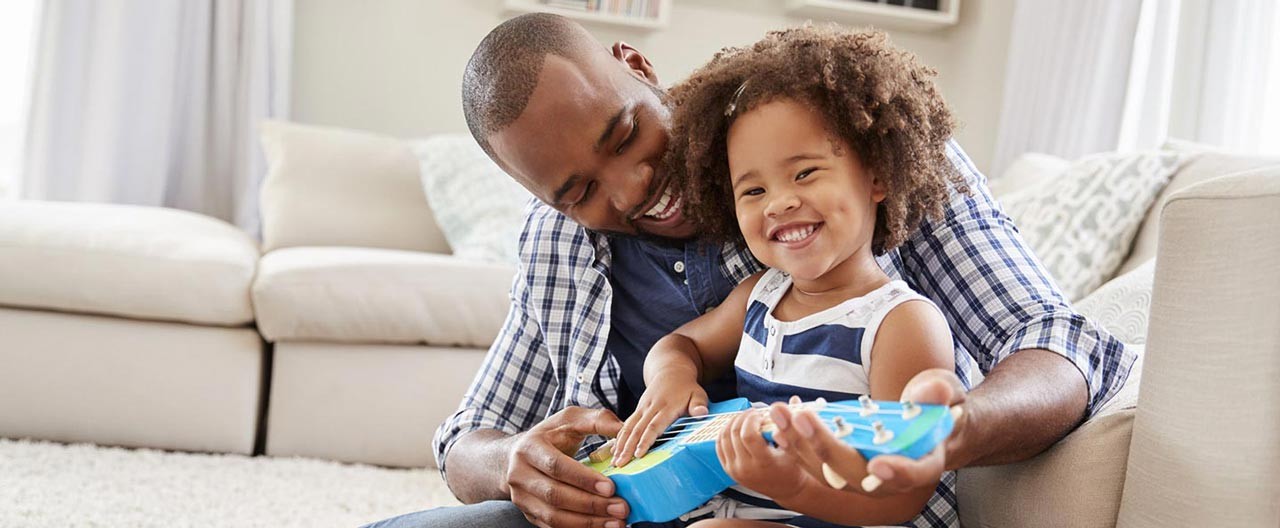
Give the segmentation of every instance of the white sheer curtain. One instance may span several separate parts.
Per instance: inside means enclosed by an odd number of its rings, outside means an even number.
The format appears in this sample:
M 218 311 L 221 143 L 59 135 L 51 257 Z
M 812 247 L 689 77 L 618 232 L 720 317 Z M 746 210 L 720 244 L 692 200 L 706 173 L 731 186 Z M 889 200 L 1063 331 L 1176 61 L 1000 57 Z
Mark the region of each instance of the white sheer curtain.
M 1025 152 L 1043 152 L 1069 158 L 1092 152 L 1113 149 L 1119 138 L 1135 34 L 1142 5 L 1142 0 L 1019 0 L 1014 10 L 1003 102 L 992 174 L 999 174 L 1014 158 Z
M 1280 23 L 1280 11 L 1275 0 L 1182 0 L 1177 49 L 1180 69 L 1174 83 L 1168 135 L 1211 144 L 1246 153 L 1280 155 L 1280 138 L 1274 137 L 1274 123 L 1280 116 L 1276 100 L 1280 95 Z M 1176 0 L 1148 0 L 1171 4 Z
M 7 0 L 0 4 L 0 201 L 16 197 L 19 179 L 21 146 L 29 91 L 29 74 L 31 67 L 31 54 L 34 29 L 37 19 L 39 4 L 38 0 Z
M 1246 153 L 1280 155 L 1280 46 L 1280 10 L 1274 0 L 1085 0 L 1079 1 L 1021 0 L 1015 9 L 1005 87 L 1005 95 L 992 174 L 998 174 L 1023 152 L 1042 152 L 1072 159 L 1093 152 L 1157 147 L 1168 137 L 1192 140 Z
M 41 21 L 22 189 L 26 198 L 92 201 L 168 206 L 200 212 L 231 221 L 252 232 L 258 231 L 257 194 L 265 166 L 256 138 L 256 124 L 264 117 L 284 117 L 287 112 L 293 0 L 46 0 Z

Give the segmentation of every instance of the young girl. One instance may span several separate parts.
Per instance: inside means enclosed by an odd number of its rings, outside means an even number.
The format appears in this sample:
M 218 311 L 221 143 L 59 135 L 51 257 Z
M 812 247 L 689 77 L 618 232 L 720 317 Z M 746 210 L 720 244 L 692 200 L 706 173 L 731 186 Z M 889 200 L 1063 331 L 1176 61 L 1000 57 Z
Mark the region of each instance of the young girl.
M 924 220 L 940 216 L 949 197 L 948 185 L 965 186 L 944 152 L 953 127 L 950 114 L 931 81 L 932 73 L 909 54 L 891 47 L 883 33 L 806 27 L 772 33 L 751 47 L 724 50 L 673 92 L 672 174 L 681 174 L 686 213 L 707 238 L 744 243 L 769 269 L 742 282 L 722 305 L 657 342 L 643 366 L 647 391 L 618 436 L 614 451 L 618 466 L 644 454 L 658 435 L 680 415 L 706 413 L 707 395 L 700 385 L 734 369 L 740 396 L 767 403 L 803 398 L 897 400 L 907 381 L 928 368 L 955 368 L 956 358 L 946 319 L 930 301 L 886 274 L 875 259 L 901 244 Z M 733 518 L 703 522 L 737 526 L 773 525 L 818 526 L 879 524 L 958 525 L 952 474 L 945 475 L 937 489 L 881 498 L 835 489 L 824 479 L 803 470 L 796 441 L 770 446 L 760 435 L 761 418 L 754 412 L 735 418 L 717 440 L 717 456 L 738 485 L 700 511 Z

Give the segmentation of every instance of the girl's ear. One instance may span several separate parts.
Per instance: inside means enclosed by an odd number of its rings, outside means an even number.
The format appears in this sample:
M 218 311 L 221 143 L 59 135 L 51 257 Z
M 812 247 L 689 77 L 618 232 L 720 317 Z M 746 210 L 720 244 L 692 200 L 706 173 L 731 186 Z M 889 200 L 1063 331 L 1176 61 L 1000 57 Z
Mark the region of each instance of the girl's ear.
M 881 203 L 886 197 L 886 192 L 885 187 L 881 182 L 880 178 L 873 176 L 873 179 L 871 189 L 871 197 L 874 203 Z

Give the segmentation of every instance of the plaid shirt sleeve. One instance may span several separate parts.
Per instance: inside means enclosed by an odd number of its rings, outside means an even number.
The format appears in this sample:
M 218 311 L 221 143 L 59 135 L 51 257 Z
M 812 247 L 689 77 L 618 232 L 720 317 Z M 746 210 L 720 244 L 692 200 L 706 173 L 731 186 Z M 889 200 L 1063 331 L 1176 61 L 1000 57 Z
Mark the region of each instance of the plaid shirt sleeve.
M 942 221 L 926 221 L 919 233 L 898 249 L 906 271 L 921 293 L 939 303 L 959 343 L 969 351 L 985 374 L 1000 361 L 1021 350 L 1043 349 L 1058 353 L 1074 363 L 1087 381 L 1089 393 L 1088 413 L 1090 417 L 1122 387 L 1137 356 L 1102 328 L 1074 311 L 1037 259 L 1025 245 L 1013 223 L 989 194 L 984 178 L 954 141 L 948 143 L 948 157 L 967 181 L 972 194 L 955 193 Z
M 527 239 L 540 223 L 533 213 L 526 217 L 520 241 L 521 265 L 511 288 L 512 304 L 504 324 L 464 397 L 459 409 L 437 429 L 433 442 L 437 463 L 443 477 L 445 473 L 447 455 L 458 439 L 468 433 L 482 429 L 492 429 L 514 434 L 527 430 L 544 418 L 550 407 L 558 384 L 535 311 L 537 300 L 530 297 L 535 268 L 527 264 L 535 260 L 525 253 L 533 250 Z

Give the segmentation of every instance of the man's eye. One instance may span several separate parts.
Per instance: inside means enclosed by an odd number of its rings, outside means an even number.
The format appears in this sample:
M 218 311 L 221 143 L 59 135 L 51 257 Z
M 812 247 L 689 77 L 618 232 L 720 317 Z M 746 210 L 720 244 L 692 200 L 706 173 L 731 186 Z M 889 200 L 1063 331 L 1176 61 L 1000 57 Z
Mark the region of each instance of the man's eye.
M 595 180 L 587 183 L 581 196 L 574 204 L 575 206 L 583 204 L 590 199 L 593 194 L 596 184 Z
M 639 117 L 637 115 L 633 117 L 630 129 L 627 136 L 621 141 L 615 151 L 615 154 L 621 154 L 631 143 L 637 134 L 638 132 L 638 123 Z
M 816 166 L 815 168 L 809 168 L 802 171 L 796 175 L 795 180 L 797 181 L 801 180 L 805 178 L 817 170 Z

